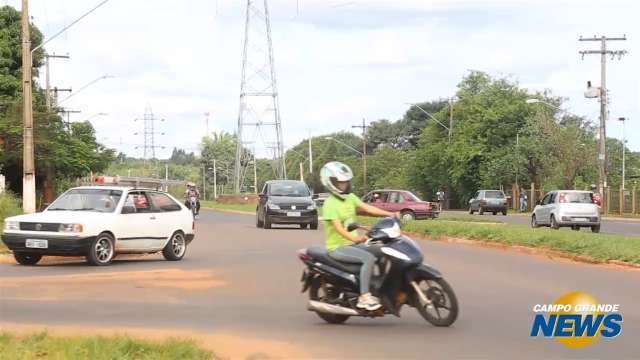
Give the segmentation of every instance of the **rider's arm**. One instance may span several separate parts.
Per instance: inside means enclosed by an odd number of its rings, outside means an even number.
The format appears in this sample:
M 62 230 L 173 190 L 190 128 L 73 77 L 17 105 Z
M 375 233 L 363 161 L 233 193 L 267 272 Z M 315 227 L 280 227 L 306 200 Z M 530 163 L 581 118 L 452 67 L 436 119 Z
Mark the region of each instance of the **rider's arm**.
M 346 229 L 344 227 L 339 219 L 334 219 L 333 218 L 332 223 L 340 235 L 341 235 L 345 238 L 355 243 L 359 243 L 364 241 L 367 237 L 357 235 L 356 237 L 352 234 Z
M 360 203 L 358 206 L 359 208 L 369 214 L 374 216 L 387 217 L 398 217 L 400 216 L 396 213 L 389 212 L 379 208 L 369 205 L 365 203 Z

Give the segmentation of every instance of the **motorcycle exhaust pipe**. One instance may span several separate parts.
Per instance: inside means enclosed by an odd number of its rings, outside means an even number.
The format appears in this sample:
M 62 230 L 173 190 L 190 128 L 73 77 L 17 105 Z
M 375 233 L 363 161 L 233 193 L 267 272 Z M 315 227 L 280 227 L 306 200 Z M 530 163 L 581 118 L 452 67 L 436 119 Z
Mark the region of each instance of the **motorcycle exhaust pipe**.
M 316 311 L 326 313 L 339 315 L 356 316 L 361 315 L 357 311 L 353 309 L 331 304 L 326 303 L 318 301 L 310 300 L 308 306 L 308 310 L 312 311 Z

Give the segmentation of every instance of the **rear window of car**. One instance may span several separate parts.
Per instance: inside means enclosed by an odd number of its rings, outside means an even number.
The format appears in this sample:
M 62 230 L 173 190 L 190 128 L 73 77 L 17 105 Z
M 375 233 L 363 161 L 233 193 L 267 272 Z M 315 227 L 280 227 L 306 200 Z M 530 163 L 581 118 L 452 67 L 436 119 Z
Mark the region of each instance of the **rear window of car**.
M 488 198 L 496 198 L 500 199 L 505 198 L 505 196 L 503 192 L 501 191 L 485 191 L 485 197 Z
M 150 196 L 155 206 L 159 209 L 166 212 L 175 211 L 180 211 L 181 207 L 174 201 L 166 195 L 161 193 L 151 193 Z
M 593 203 L 592 193 L 588 192 L 569 192 L 565 193 L 559 193 L 559 203 L 583 203 L 587 204 L 589 203 Z

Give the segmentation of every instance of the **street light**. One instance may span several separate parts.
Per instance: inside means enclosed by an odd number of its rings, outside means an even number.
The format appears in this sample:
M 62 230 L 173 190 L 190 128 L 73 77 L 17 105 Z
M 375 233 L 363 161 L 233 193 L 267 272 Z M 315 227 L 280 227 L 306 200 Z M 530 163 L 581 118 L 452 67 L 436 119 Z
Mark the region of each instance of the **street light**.
M 103 75 L 91 81 L 83 86 L 77 91 L 73 93 L 67 97 L 57 103 L 57 105 L 59 105 L 64 102 L 81 92 L 95 83 L 101 80 L 109 78 L 113 78 L 116 76 L 110 75 Z

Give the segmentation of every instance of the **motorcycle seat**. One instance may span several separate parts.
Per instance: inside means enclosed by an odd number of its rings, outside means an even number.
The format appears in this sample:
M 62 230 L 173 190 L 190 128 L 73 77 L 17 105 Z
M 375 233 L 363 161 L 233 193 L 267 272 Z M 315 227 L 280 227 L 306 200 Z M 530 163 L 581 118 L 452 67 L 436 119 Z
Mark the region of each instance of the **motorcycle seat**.
M 328 252 L 324 246 L 312 246 L 307 249 L 307 255 L 311 257 L 315 260 L 343 271 L 353 274 L 359 274 L 361 266 L 360 264 L 346 263 L 336 260 L 329 256 Z

